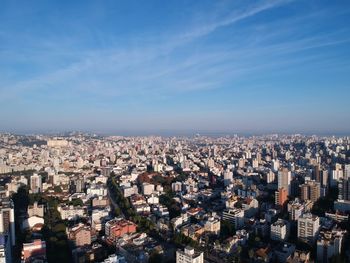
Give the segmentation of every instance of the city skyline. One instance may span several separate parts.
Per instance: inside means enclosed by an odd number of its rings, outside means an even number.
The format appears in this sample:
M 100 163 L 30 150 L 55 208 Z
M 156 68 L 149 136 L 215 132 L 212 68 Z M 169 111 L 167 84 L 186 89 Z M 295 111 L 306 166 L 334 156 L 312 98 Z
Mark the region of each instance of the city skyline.
M 305 1 L 209 1 L 191 2 L 187 1 L 107 2 L 87 2 L 3 1 L 0 5 L 0 131 L 23 133 L 57 132 L 69 130 L 78 130 L 109 134 L 116 133 L 145 134 L 214 132 L 259 134 L 266 133 L 299 133 L 337 135 L 350 133 L 349 74 L 350 4 L 346 2 Z

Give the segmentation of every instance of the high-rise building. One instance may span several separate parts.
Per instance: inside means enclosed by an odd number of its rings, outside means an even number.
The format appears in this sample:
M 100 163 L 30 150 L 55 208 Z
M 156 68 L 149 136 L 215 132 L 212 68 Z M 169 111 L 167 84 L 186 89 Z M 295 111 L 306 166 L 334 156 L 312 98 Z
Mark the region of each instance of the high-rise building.
M 233 177 L 233 172 L 228 169 L 223 172 L 224 182 L 225 186 L 230 185 L 228 184 L 232 183 Z
M 308 181 L 304 184 L 300 186 L 300 196 L 301 200 L 305 201 L 306 200 L 311 200 L 312 202 L 316 202 L 320 197 L 321 190 L 320 183 L 312 180 L 310 181 Z
M 279 161 L 278 160 L 274 160 L 273 158 L 272 163 L 272 167 L 273 171 L 277 172 L 279 168 Z
M 77 192 L 84 192 L 85 185 L 84 178 L 79 178 L 75 181 L 76 191 Z
M 222 219 L 225 220 L 229 221 L 234 224 L 235 229 L 237 230 L 241 229 L 244 225 L 244 210 L 236 208 L 232 209 L 227 209 L 223 211 Z
M 42 191 L 42 179 L 41 175 L 37 174 L 33 174 L 30 178 L 30 188 L 32 193 L 38 193 Z
M 3 263 L 9 263 L 13 262 L 12 259 L 12 245 L 7 235 L 1 235 L 0 233 L 0 262 Z
M 321 176 L 320 165 L 318 164 L 316 165 L 314 165 L 312 169 L 313 177 L 313 178 L 316 182 L 320 182 L 321 180 Z
M 324 187 L 328 187 L 329 183 L 329 179 L 328 172 L 327 170 L 322 170 L 320 175 L 321 177 L 321 186 Z
M 283 168 L 283 169 L 278 171 L 278 189 L 283 188 L 285 188 L 287 191 L 288 196 L 290 194 L 291 186 L 291 173 L 287 168 Z
M 344 167 L 344 178 L 346 179 L 350 179 L 350 164 L 346 164 Z
M 324 263 L 326 263 L 334 256 L 341 254 L 343 244 L 344 236 L 346 232 L 341 230 L 334 229 L 332 230 L 327 230 L 321 231 L 318 237 L 317 242 L 317 262 Z
M 9 236 L 12 245 L 14 246 L 16 242 L 15 235 L 15 224 L 14 209 L 14 205 L 12 200 L 10 199 L 4 199 L 1 201 L 0 210 L 0 234 L 7 235 Z
M 270 171 L 265 174 L 264 177 L 264 178 L 268 184 L 271 183 L 273 183 L 275 180 L 275 174 L 274 172 L 270 170 Z
M 276 222 L 271 225 L 270 236 L 272 240 L 281 241 L 285 241 L 289 236 L 289 222 L 285 220 L 281 219 L 278 219 Z
M 297 200 L 291 201 L 288 204 L 289 220 L 296 221 L 305 211 L 305 206 L 299 202 L 299 199 L 295 199 Z
M 275 192 L 275 204 L 281 206 L 283 206 L 286 202 L 288 199 L 288 194 L 286 189 L 284 188 L 279 188 L 281 189 L 277 189 L 279 190 Z
M 331 186 L 336 186 L 340 179 L 342 179 L 344 176 L 344 172 L 341 168 L 341 166 L 337 165 L 335 165 L 335 169 L 331 171 L 331 175 L 330 182 Z
M 184 251 L 180 250 L 177 250 L 176 255 L 176 263 L 203 263 L 204 261 L 203 252 L 196 252 L 194 249 L 194 248 L 188 246 L 186 247 L 185 247 Z
M 298 178 L 293 178 L 291 181 L 291 192 L 289 194 L 290 196 L 295 197 L 299 197 L 300 193 L 300 185 L 302 184 Z
M 344 177 L 343 179 L 339 180 L 338 187 L 339 190 L 338 195 L 338 199 L 343 200 L 350 200 L 350 178 L 345 179 Z
M 319 221 L 319 217 L 310 213 L 305 213 L 307 214 L 304 214 L 298 218 L 298 227 L 297 231 L 298 235 L 298 239 L 299 239 L 304 242 L 309 244 L 312 245 L 316 239 L 319 229 L 320 225 Z

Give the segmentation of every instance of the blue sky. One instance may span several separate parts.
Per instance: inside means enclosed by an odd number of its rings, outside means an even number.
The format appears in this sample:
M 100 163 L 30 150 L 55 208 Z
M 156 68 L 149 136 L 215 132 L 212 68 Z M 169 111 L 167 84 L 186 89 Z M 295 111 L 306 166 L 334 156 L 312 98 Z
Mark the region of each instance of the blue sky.
M 0 1 L 0 131 L 29 132 L 77 130 L 114 133 L 123 132 L 156 133 L 164 131 L 171 132 L 247 132 L 254 133 L 275 132 L 350 133 L 350 1 L 195 1 L 185 0 L 163 1 L 8 1 Z

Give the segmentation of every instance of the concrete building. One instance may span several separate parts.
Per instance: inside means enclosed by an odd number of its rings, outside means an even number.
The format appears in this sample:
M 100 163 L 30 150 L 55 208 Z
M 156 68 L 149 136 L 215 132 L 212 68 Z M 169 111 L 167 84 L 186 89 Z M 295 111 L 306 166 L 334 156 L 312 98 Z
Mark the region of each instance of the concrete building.
M 299 200 L 297 199 L 293 201 L 290 201 L 288 204 L 289 220 L 296 221 L 297 221 L 300 216 L 305 212 L 305 207 L 303 203 L 299 202 Z
M 73 205 L 67 206 L 63 205 L 59 205 L 57 209 L 60 214 L 62 219 L 64 220 L 68 219 L 69 220 L 74 219 L 78 217 L 84 217 L 85 215 L 85 208 L 80 206 L 71 206 Z
M 113 242 L 115 241 L 115 239 L 127 234 L 136 232 L 136 228 L 137 226 L 132 222 L 124 219 L 118 218 L 106 222 L 105 227 L 105 234 L 107 238 Z
M 47 145 L 50 147 L 65 147 L 69 145 L 68 141 L 63 139 L 52 139 L 47 141 Z
M 23 244 L 22 255 L 22 262 L 26 263 L 29 262 L 46 262 L 46 242 L 39 239 L 37 239 L 30 243 L 25 243 Z
M 308 200 L 312 200 L 310 201 L 315 202 L 320 198 L 321 188 L 320 183 L 312 180 L 305 182 L 305 184 L 301 185 L 300 188 L 300 196 L 301 200 L 305 201 Z
M 204 230 L 208 232 L 214 233 L 215 234 L 219 234 L 220 232 L 221 222 L 220 224 L 220 219 L 212 216 L 208 218 L 204 225 Z
M 34 174 L 30 176 L 30 187 L 31 193 L 40 193 L 42 190 L 42 176 L 38 174 Z
M 241 209 L 235 208 L 233 209 L 227 209 L 223 211 L 222 219 L 225 220 L 229 221 L 234 224 L 235 229 L 237 230 L 241 229 L 244 225 L 244 211 Z
M 79 225 L 72 228 L 68 231 L 68 237 L 72 242 L 73 240 L 74 245 L 78 247 L 80 246 L 89 245 L 91 244 L 91 228 L 82 224 L 79 224 Z
M 143 195 L 151 195 L 154 191 L 154 185 L 149 183 L 143 183 L 142 186 L 142 191 Z
M 203 252 L 196 252 L 194 249 L 194 248 L 188 246 L 183 250 L 185 251 L 179 250 L 177 250 L 176 255 L 176 263 L 203 263 L 204 261 Z
M 278 171 L 278 189 L 285 188 L 287 191 L 287 195 L 291 194 L 290 193 L 291 187 L 291 172 L 286 168 L 284 168 Z
M 7 235 L 8 235 L 11 241 L 12 246 L 16 245 L 15 232 L 15 224 L 14 209 L 14 205 L 12 200 L 10 199 L 3 199 L 0 206 L 0 234 Z
M 12 245 L 7 235 L 0 235 L 0 263 L 12 263 Z
M 172 183 L 172 191 L 175 192 L 181 192 L 182 190 L 182 183 L 180 182 L 176 182 Z
M 302 215 L 302 216 L 298 218 L 298 227 L 297 231 L 298 235 L 298 239 L 299 239 L 304 242 L 309 244 L 312 245 L 316 239 L 319 229 L 320 226 L 319 217 L 310 213 L 307 213 Z
M 38 203 L 36 202 L 33 203 L 35 204 L 28 206 L 28 217 L 36 216 L 41 217 L 43 218 L 44 216 L 44 205 L 38 205 Z
M 327 230 L 321 231 L 318 237 L 317 242 L 317 262 L 323 263 L 327 263 L 330 258 L 337 255 L 341 254 L 343 242 L 346 231 L 339 230 L 335 229 L 332 230 L 328 231 Z
M 276 222 L 271 225 L 270 234 L 271 239 L 273 240 L 280 241 L 284 241 L 288 239 L 290 231 L 290 226 L 288 221 L 282 219 L 278 219 Z
M 340 180 L 339 179 L 338 186 L 339 191 L 338 198 L 338 199 L 343 200 L 350 200 L 350 177 L 348 178 L 344 178 Z
M 280 206 L 284 206 L 284 205 L 288 199 L 288 194 L 287 189 L 286 189 L 282 187 L 283 188 L 277 189 L 279 190 L 275 192 L 275 204 Z

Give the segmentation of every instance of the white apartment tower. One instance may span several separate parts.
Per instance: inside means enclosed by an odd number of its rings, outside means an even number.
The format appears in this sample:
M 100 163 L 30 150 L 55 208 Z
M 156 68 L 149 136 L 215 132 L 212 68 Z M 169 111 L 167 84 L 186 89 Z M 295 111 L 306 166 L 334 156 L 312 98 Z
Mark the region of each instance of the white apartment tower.
M 280 241 L 284 241 L 288 239 L 289 235 L 289 225 L 288 221 L 282 219 L 278 219 L 276 222 L 271 225 L 270 236 L 272 240 Z
M 229 221 L 234 224 L 235 229 L 237 230 L 242 229 L 242 228 L 244 225 L 244 210 L 236 208 L 232 209 L 227 209 L 223 211 L 222 219 L 225 220 Z
M 316 239 L 320 226 L 319 217 L 310 213 L 306 213 L 299 217 L 298 220 L 298 231 L 297 229 L 298 235 L 298 239 L 299 239 L 304 242 L 312 245 Z

